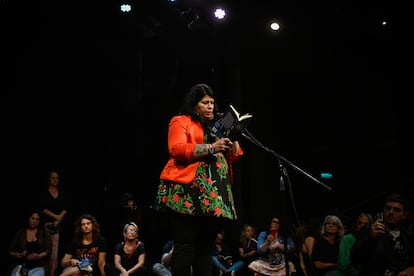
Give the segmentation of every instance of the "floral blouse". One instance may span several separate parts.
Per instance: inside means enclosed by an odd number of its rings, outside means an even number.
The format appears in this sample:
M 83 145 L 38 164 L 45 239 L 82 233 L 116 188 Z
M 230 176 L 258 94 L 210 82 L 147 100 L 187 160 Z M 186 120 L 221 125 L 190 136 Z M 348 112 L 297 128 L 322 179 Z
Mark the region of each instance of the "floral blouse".
M 198 166 L 195 177 L 192 183 L 184 185 L 173 181 L 161 180 L 158 188 L 155 205 L 156 210 L 170 209 L 180 213 L 197 216 L 208 216 L 225 217 L 234 220 L 238 218 L 235 209 L 230 180 L 229 166 L 222 152 L 207 157 Z

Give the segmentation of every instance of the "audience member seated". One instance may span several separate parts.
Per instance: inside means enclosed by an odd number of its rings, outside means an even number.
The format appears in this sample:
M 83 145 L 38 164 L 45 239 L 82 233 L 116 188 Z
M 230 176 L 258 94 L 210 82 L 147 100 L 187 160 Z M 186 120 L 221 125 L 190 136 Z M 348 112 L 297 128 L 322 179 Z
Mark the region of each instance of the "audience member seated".
M 15 261 L 10 274 L 12 276 L 30 275 L 31 276 L 43 276 L 48 275 L 49 271 L 48 268 L 49 258 L 51 250 L 51 238 L 49 232 L 44 229 L 41 223 L 41 210 L 31 210 L 28 215 L 27 220 L 27 226 L 24 227 L 18 230 L 11 241 L 9 247 L 9 254 Z
M 73 239 L 66 247 L 65 253 L 61 262 L 61 265 L 63 269 L 61 276 L 78 276 L 89 275 L 94 276 L 98 275 L 103 276 L 107 276 L 105 271 L 107 248 L 106 239 L 101 234 L 101 230 L 100 225 L 95 217 L 90 214 L 81 214 L 74 223 L 74 230 Z
M 137 276 L 146 275 L 147 271 L 147 267 L 145 265 L 146 260 L 145 247 L 143 242 L 138 239 L 139 232 L 139 228 L 135 222 L 129 222 L 124 226 L 123 231 L 124 240 L 116 244 L 114 252 L 114 265 L 108 265 L 107 268 L 108 276 Z
M 288 260 L 284 253 L 291 254 L 297 249 L 291 237 L 287 236 L 286 238 L 281 235 L 279 231 L 280 229 L 280 218 L 276 216 L 271 219 L 270 228 L 259 233 L 257 247 L 259 259 L 252 261 L 248 266 L 255 276 L 262 275 L 287 275 L 286 262 L 288 263 L 289 276 L 296 272 L 294 264 Z M 285 251 L 285 241 L 287 247 Z
M 242 229 L 240 237 L 239 246 L 239 254 L 242 260 L 245 265 L 241 271 L 240 275 L 253 275 L 251 271 L 247 268 L 250 263 L 258 258 L 257 247 L 257 237 L 256 230 L 254 226 L 249 224 L 245 224 Z
M 352 248 L 350 258 L 352 263 L 361 264 L 360 275 L 366 276 L 381 275 L 414 275 L 414 239 L 413 232 L 408 231 L 405 220 L 408 218 L 409 203 L 403 196 L 396 194 L 391 194 L 386 198 L 383 210 L 383 219 L 374 221 L 368 231 L 365 235 L 360 235 Z
M 315 269 L 313 264 L 311 260 L 313 249 L 315 242 L 320 236 L 320 224 L 319 218 L 313 217 L 296 227 L 294 233 L 295 233 L 293 238 L 296 246 L 296 250 L 294 254 L 294 263 L 297 271 L 297 275 L 310 276 L 316 275 Z
M 361 231 L 361 229 L 370 227 L 373 221 L 372 215 L 364 213 L 362 213 L 352 222 L 351 227 L 351 232 L 345 235 L 341 241 L 339 247 L 338 262 L 336 276 L 355 276 L 359 275 L 360 265 L 352 264 L 350 260 L 350 253 L 353 246 Z
M 336 274 L 337 265 L 339 250 L 339 245 L 344 235 L 344 227 L 340 218 L 334 215 L 326 215 L 322 226 L 321 237 L 316 240 L 313 250 L 312 255 L 312 260 L 315 267 L 316 273 L 317 276 L 335 276 Z
M 214 251 L 212 257 L 213 264 L 217 271 L 219 276 L 224 275 L 229 275 L 233 276 L 236 275 L 236 272 L 241 270 L 244 265 L 243 261 L 237 259 L 233 256 L 232 249 L 225 239 L 225 234 L 223 230 L 216 235 Z
M 173 240 L 168 240 L 164 245 L 162 249 L 162 254 L 161 259 L 159 263 L 155 263 L 152 268 L 153 274 L 157 276 L 172 276 L 170 264 L 171 266 L 171 260 L 173 252 L 174 244 Z

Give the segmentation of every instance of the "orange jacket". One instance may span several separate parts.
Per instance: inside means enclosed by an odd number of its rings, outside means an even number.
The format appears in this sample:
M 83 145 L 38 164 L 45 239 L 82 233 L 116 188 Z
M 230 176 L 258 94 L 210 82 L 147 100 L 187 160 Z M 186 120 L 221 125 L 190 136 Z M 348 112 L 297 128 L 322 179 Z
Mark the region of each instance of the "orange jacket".
M 186 115 L 179 115 L 172 118 L 169 124 L 168 137 L 168 148 L 170 156 L 169 160 L 161 172 L 160 179 L 173 181 L 184 184 L 188 184 L 192 182 L 195 176 L 197 168 L 200 162 L 199 159 L 194 159 L 193 154 L 196 144 L 204 144 L 204 131 L 200 122 L 192 121 L 190 116 Z M 229 163 L 229 167 L 231 168 L 231 163 L 237 160 L 244 153 L 240 146 L 238 152 L 228 151 L 226 156 Z

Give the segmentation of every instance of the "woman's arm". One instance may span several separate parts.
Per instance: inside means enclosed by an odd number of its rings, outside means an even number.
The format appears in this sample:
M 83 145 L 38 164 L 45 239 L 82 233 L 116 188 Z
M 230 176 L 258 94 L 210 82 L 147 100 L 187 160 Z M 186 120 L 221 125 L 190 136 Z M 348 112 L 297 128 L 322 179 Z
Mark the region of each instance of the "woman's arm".
M 105 266 L 106 264 L 106 252 L 99 252 L 98 262 L 98 266 L 100 271 L 100 275 L 102 276 L 106 276 Z
M 232 141 L 232 146 L 231 148 L 234 153 L 235 153 L 239 152 L 240 146 L 238 141 Z
M 72 266 L 76 266 L 81 262 L 77 259 L 73 259 L 73 255 L 71 254 L 66 253 L 62 259 L 61 264 L 62 268 L 70 267 Z
M 144 254 L 146 253 L 143 253 L 139 255 L 138 258 L 137 264 L 136 264 L 127 272 L 130 274 L 131 274 L 136 271 L 141 267 L 144 266 L 145 262 L 146 255 Z
M 305 239 L 304 244 L 308 255 L 311 256 L 312 256 L 312 254 L 315 242 L 315 238 L 311 236 L 310 236 L 306 238 Z
M 189 116 L 176 116 L 171 119 L 169 124 L 168 133 L 168 149 L 171 157 L 179 161 L 191 161 L 207 155 L 209 154 L 209 144 L 204 144 L 204 131 L 199 123 L 193 122 Z
M 268 237 L 272 235 L 268 235 L 267 232 L 264 231 L 260 233 L 258 237 L 257 248 L 258 253 L 262 255 L 266 253 L 269 248 L 269 244 L 271 243 L 270 237 Z
M 121 261 L 121 256 L 118 254 L 114 254 L 114 264 L 116 268 L 117 269 L 122 273 L 123 273 L 127 272 L 125 268 L 122 266 Z
M 48 252 L 44 251 L 43 252 L 37 253 L 30 253 L 26 255 L 26 259 L 30 261 L 34 261 L 43 259 L 48 257 Z

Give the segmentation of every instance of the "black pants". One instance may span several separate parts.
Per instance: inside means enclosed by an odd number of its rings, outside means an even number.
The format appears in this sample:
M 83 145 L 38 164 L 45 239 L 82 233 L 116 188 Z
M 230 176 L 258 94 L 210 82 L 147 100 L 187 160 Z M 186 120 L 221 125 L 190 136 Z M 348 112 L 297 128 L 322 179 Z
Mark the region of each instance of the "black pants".
M 171 220 L 172 232 L 174 243 L 174 247 L 171 267 L 173 276 L 212 276 L 212 255 L 216 234 L 222 226 L 222 220 L 214 217 L 195 217 L 188 215 L 184 215 L 176 213 L 171 213 Z

